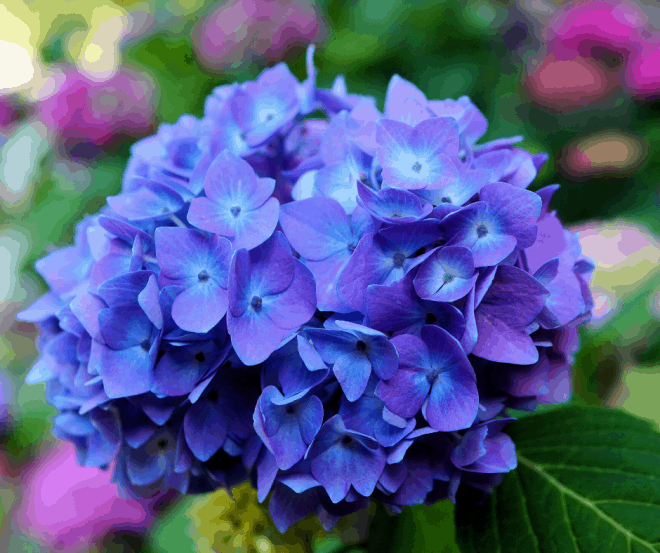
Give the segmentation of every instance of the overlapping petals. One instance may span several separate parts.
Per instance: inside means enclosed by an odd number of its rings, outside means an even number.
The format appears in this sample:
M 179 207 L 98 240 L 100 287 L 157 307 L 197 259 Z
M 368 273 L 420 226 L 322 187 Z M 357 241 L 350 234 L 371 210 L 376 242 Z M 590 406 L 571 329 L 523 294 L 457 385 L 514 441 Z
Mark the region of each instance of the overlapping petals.
M 34 265 L 51 290 L 18 316 L 39 326 L 41 355 L 26 377 L 29 383 L 47 382 L 47 400 L 57 408 L 54 434 L 75 444 L 81 465 L 112 468 L 122 496 L 150 497 L 173 487 L 183 494 L 199 494 L 252 481 L 279 531 L 314 513 L 327 529 L 377 496 L 392 511 L 451 498 L 466 485 L 487 494 L 516 463 L 515 444 L 505 432 L 510 408 L 532 410 L 539 403 L 566 401 L 570 396 L 570 365 L 578 345 L 577 325 L 589 319 L 593 301 L 587 284 L 594 266 L 549 206 L 556 185 L 533 192 L 527 189 L 547 156 L 518 149 L 519 136 L 477 144 L 486 131 L 486 120 L 469 98 L 430 100 L 416 86 L 395 75 L 389 82 L 383 114 L 372 97 L 350 94 L 340 76 L 330 90 L 317 89 L 311 49 L 307 58 L 308 78 L 301 84 L 282 63 L 263 72 L 255 82 L 218 86 L 206 100 L 203 119 L 187 116 L 134 144 L 121 190 L 96 217 L 87 217 L 77 226 L 74 245 L 50 253 Z M 328 119 L 308 118 L 318 108 Z

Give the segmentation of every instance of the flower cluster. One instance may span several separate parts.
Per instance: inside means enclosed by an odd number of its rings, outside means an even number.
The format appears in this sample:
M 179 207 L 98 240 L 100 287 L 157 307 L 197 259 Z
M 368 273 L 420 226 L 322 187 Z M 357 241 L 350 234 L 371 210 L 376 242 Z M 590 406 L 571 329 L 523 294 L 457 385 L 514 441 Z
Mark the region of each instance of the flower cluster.
M 520 137 L 479 144 L 488 122 L 469 99 L 433 101 L 400 76 L 391 78 L 382 114 L 372 98 L 347 93 L 342 76 L 330 90 L 316 88 L 311 49 L 308 53 L 308 78 L 300 84 L 283 63 L 265 71 L 253 82 L 219 87 L 206 99 L 204 118 L 185 116 L 134 145 L 120 193 L 98 214 L 79 223 L 75 245 L 51 253 L 35 265 L 52 290 L 21 314 L 22 319 L 39 323 L 42 356 L 27 377 L 29 382 L 48 382 L 48 399 L 61 411 L 55 420 L 56 436 L 75 443 L 81 465 L 114 468 L 114 479 L 128 496 L 147 496 L 171 487 L 192 495 L 251 481 L 281 531 L 313 512 L 326 528 L 377 498 L 393 510 L 455 496 L 461 485 L 488 491 L 517 464 L 514 443 L 502 430 L 510 420 L 506 408 L 534 410 L 536 403 L 565 401 L 570 393 L 570 361 L 576 345 L 576 325 L 590 318 L 591 298 L 587 284 L 593 265 L 582 256 L 577 236 L 565 230 L 548 206 L 556 187 L 527 191 L 546 157 L 515 147 Z M 322 109 L 323 120 L 308 116 Z

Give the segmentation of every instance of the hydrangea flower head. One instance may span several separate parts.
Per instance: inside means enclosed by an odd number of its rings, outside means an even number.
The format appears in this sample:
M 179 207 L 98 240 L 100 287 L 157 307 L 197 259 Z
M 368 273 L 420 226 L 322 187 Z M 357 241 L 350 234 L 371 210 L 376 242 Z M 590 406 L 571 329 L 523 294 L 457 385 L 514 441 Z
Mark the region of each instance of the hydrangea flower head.
M 202 119 L 186 116 L 134 145 L 121 190 L 98 215 L 78 223 L 75 244 L 46 256 L 35 265 L 52 290 L 20 316 L 39 325 L 42 356 L 28 375 L 29 382 L 48 382 L 47 399 L 57 407 L 56 435 L 75 444 L 82 465 L 114 467 L 114 478 L 125 497 L 147 496 L 172 487 L 184 494 L 199 494 L 252 481 L 261 502 L 270 496 L 269 509 L 279 531 L 314 513 L 326 528 L 377 498 L 393 511 L 454 496 L 461 485 L 487 492 L 516 465 L 515 444 L 506 434 L 508 411 L 567 398 L 570 360 L 576 346 L 576 326 L 589 318 L 592 304 L 587 283 L 593 266 L 548 206 L 556 186 L 533 192 L 527 189 L 546 157 L 515 148 L 520 136 L 479 145 L 487 120 L 468 98 L 429 100 L 417 87 L 396 76 L 390 81 L 383 115 L 372 98 L 349 94 L 341 77 L 330 90 L 317 89 L 310 50 L 307 79 L 301 84 L 283 63 L 267 70 L 255 82 L 217 87 L 207 100 Z M 316 108 L 326 113 L 327 122 L 308 119 Z

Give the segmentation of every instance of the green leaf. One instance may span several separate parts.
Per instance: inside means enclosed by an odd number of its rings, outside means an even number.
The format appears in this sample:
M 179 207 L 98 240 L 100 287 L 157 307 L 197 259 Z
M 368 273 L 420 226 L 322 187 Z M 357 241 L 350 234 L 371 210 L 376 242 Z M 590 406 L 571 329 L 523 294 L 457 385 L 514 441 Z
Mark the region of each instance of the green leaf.
M 573 406 L 555 410 L 517 421 L 505 430 L 515 440 L 518 456 L 518 468 L 504 477 L 503 481 L 482 505 L 475 507 L 466 495 L 460 496 L 456 510 L 457 537 L 462 553 L 517 553 L 521 551 L 533 553 L 660 553 L 660 435 L 651 423 L 621 411 Z

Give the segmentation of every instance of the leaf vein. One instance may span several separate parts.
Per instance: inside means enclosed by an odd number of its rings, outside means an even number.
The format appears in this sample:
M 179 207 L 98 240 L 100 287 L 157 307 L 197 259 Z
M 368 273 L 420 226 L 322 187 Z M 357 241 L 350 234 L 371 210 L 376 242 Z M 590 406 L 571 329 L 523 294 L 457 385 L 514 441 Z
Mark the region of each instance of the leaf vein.
M 518 455 L 518 461 L 523 465 L 534 471 L 545 479 L 562 493 L 572 498 L 594 512 L 599 518 L 608 523 L 617 530 L 626 536 L 628 539 L 633 540 L 650 549 L 652 548 L 652 544 L 646 541 L 625 528 L 612 518 L 599 509 L 593 502 L 568 488 L 550 474 L 544 470 L 542 466 L 535 463 L 529 460 L 522 455 Z
M 660 504 L 656 503 L 635 501 L 634 500 L 622 499 L 618 498 L 616 499 L 606 499 L 594 500 L 591 502 L 595 505 L 603 503 L 622 503 L 636 505 L 651 507 L 660 507 Z
M 539 553 L 541 553 L 538 538 L 535 533 L 527 507 L 527 500 L 519 473 L 517 471 L 513 471 L 518 487 L 520 490 L 521 502 L 524 518 L 526 522 L 534 544 L 535 546 L 535 550 Z
M 577 465 L 563 464 L 557 464 L 535 463 L 539 467 L 554 469 L 565 469 L 586 472 L 590 472 L 608 474 L 620 474 L 628 476 L 637 476 L 647 478 L 654 481 L 658 480 L 658 477 L 649 474 L 626 471 L 618 469 L 614 469 L 598 467 L 589 467 Z
M 604 428 L 590 431 L 586 430 L 573 432 L 561 433 L 554 432 L 542 433 L 536 432 L 532 433 L 527 437 L 516 435 L 517 442 L 522 443 L 540 441 L 547 437 L 551 437 L 559 439 L 574 437 L 597 437 L 610 435 L 613 433 L 619 433 L 627 439 L 635 438 L 648 439 L 649 433 L 641 433 L 628 430 L 621 428 L 612 428 L 604 427 Z
M 572 521 L 571 523 L 568 511 L 566 504 L 565 494 L 560 491 L 559 495 L 560 497 L 560 502 L 562 506 L 563 516 L 566 522 L 569 534 L 573 542 L 575 549 L 576 553 L 582 553 L 573 530 Z
M 585 445 L 575 446 L 558 445 L 554 446 L 523 447 L 518 448 L 527 452 L 534 451 L 562 450 L 571 451 L 577 451 L 586 449 L 593 450 L 622 451 L 636 453 L 642 453 L 647 455 L 651 455 L 655 457 L 660 457 L 660 452 L 650 452 L 647 450 L 641 449 L 607 446 L 591 446 Z

